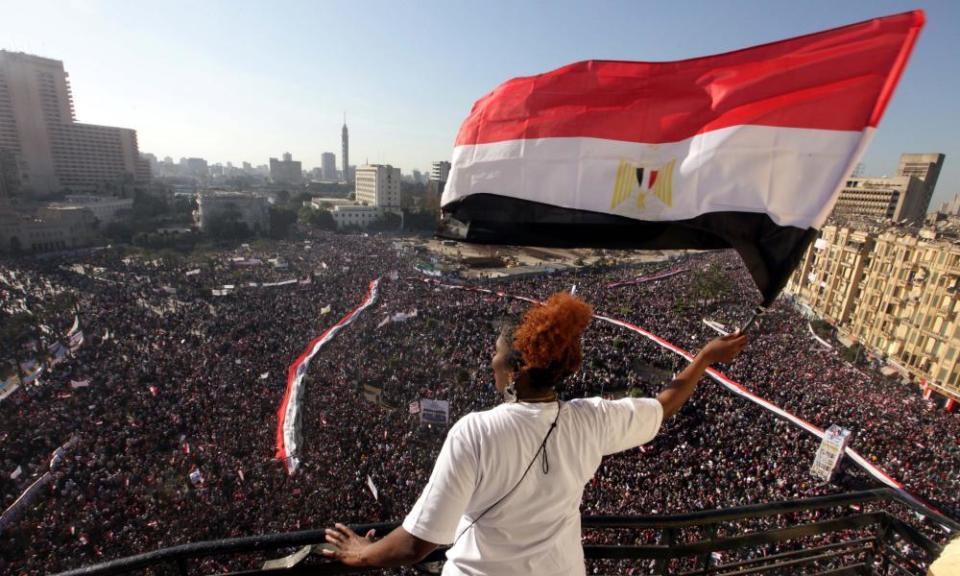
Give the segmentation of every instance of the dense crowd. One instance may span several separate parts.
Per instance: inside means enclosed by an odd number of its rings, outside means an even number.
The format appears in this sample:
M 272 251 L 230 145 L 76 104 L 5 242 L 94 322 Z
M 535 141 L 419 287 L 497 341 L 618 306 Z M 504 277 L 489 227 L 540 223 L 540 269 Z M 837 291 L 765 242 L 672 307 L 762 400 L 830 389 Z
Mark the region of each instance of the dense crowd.
M 403 518 L 424 485 L 443 440 L 444 427 L 423 427 L 407 405 L 423 397 L 450 400 L 452 421 L 470 411 L 490 408 L 498 402 L 489 365 L 500 320 L 520 314 L 527 304 L 482 293 L 448 289 L 427 281 L 413 266 L 425 256 L 394 238 L 319 234 L 306 241 L 237 247 L 187 259 L 143 257 L 113 250 L 0 263 L 0 321 L 26 309 L 44 324 L 34 348 L 41 350 L 67 331 L 74 319 L 73 307 L 53 306 L 67 293 L 75 302 L 86 341 L 69 357 L 0 403 L 0 508 L 7 508 L 50 464 L 50 453 L 74 437 L 54 471 L 54 480 L 18 522 L 0 535 L 0 573 L 33 574 L 53 572 L 185 542 L 323 527 L 334 521 L 357 523 Z M 584 493 L 583 514 L 667 514 L 789 499 L 877 484 L 850 464 L 843 484 L 818 485 L 808 471 L 819 440 L 705 379 L 695 396 L 647 447 L 608 457 Z M 746 353 L 725 372 L 752 390 L 822 428 L 836 423 L 855 431 L 854 448 L 953 517 L 960 517 L 960 419 L 928 406 L 914 389 L 853 366 L 811 338 L 805 318 L 783 301 L 766 315 Z M 744 321 L 759 298 L 739 260 L 732 253 L 688 254 L 673 262 L 626 268 L 595 268 L 485 283 L 509 293 L 541 298 L 572 287 L 601 313 L 633 322 L 693 351 L 716 334 L 701 321 L 706 316 L 733 327 Z M 607 323 L 593 321 L 584 338 L 584 368 L 566 383 L 563 397 L 656 393 L 683 362 L 644 338 Z M 313 358 L 303 396 L 302 467 L 291 477 L 274 457 L 276 413 L 286 387 L 286 368 L 311 339 L 359 304 L 369 280 L 383 276 L 379 300 Z M 680 265 L 689 271 L 656 281 L 611 288 L 607 285 Z M 698 292 L 699 272 L 710 267 L 726 280 L 721 290 Z M 607 535 L 587 533 L 587 541 L 610 541 Z M 368 476 L 378 489 L 378 500 L 368 488 Z M 73 388 L 76 380 L 90 380 L 89 387 Z M 210 561 L 210 569 L 234 567 Z

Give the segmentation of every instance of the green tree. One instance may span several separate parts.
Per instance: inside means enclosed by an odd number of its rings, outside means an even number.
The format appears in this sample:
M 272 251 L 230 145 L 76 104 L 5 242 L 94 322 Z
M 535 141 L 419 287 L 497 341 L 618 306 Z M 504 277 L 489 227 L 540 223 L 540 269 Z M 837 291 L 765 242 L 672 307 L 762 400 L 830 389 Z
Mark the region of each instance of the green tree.
M 298 214 L 298 218 L 301 224 L 324 230 L 336 230 L 337 226 L 330 210 L 316 209 L 308 207 L 302 207 Z
M 36 339 L 38 334 L 37 321 L 33 316 L 27 313 L 19 313 L 0 319 L 0 326 L 0 357 L 18 362 L 20 361 L 20 352 L 22 345 L 31 339 Z
M 287 238 L 296 223 L 298 216 L 297 212 L 291 208 L 276 206 L 271 206 L 269 210 L 270 222 L 270 236 L 275 239 Z
M 308 192 L 304 191 L 297 194 L 293 199 L 293 203 L 302 205 L 309 204 L 312 199 L 312 195 Z
M 394 231 L 399 230 L 401 222 L 401 216 L 392 212 L 386 212 L 368 226 L 368 230 L 373 231 Z
M 208 232 L 211 237 L 217 240 L 235 240 L 248 238 L 251 234 L 251 231 L 245 222 L 240 221 L 240 213 L 235 209 L 228 209 L 211 217 L 208 228 Z

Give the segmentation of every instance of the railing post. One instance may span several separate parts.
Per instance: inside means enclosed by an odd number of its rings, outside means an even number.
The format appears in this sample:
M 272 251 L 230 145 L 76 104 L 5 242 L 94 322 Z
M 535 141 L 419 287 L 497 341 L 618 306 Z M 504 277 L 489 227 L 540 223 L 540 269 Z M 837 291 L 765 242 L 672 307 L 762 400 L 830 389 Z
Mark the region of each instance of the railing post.
M 705 552 L 700 558 L 704 571 L 710 573 L 714 567 L 713 552 Z M 711 541 L 715 539 L 718 532 L 718 528 L 716 524 L 711 523 L 704 526 L 705 535 L 706 535 L 705 541 Z
M 880 524 L 873 547 L 874 553 L 869 554 L 867 560 L 871 570 L 873 569 L 874 554 L 880 551 L 880 570 L 877 574 L 888 574 L 889 566 L 889 555 L 877 549 L 878 547 L 892 545 L 888 540 L 890 540 L 890 520 L 885 514 L 881 519 Z
M 661 534 L 661 543 L 672 549 L 676 541 L 676 528 L 672 527 L 665 527 Z M 670 558 L 661 558 L 656 561 L 655 566 L 655 573 L 659 575 L 668 574 L 667 568 L 669 563 Z

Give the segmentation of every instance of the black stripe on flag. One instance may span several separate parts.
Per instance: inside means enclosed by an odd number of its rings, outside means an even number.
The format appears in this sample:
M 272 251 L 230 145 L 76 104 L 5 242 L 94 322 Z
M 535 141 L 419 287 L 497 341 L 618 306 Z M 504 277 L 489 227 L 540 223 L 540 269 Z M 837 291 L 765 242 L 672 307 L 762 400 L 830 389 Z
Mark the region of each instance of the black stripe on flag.
M 611 214 L 564 208 L 542 203 L 489 194 L 474 194 L 444 207 L 444 216 L 436 235 L 442 238 L 476 243 L 574 248 L 649 249 L 734 249 L 738 252 L 763 296 L 763 306 L 769 306 L 783 288 L 807 247 L 817 236 L 817 230 L 777 225 L 767 214 L 746 212 L 717 212 L 704 214 L 691 219 L 674 221 L 644 221 Z

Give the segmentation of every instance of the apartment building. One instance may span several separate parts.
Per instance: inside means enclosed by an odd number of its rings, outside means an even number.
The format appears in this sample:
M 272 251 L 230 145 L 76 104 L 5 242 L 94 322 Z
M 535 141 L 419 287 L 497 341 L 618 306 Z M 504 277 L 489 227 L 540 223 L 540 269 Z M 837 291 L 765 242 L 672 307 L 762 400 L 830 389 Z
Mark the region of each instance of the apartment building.
M 862 345 L 901 371 L 950 398 L 960 401 L 960 323 L 956 320 L 960 309 L 960 220 L 955 219 L 926 228 L 891 226 L 862 222 L 824 226 L 820 237 L 810 246 L 786 287 L 787 292 L 796 296 L 817 315 L 834 325 L 843 338 Z

